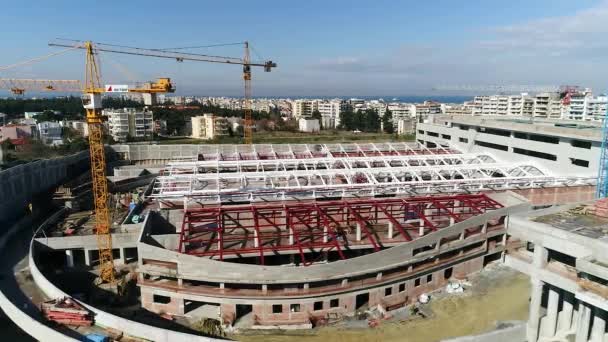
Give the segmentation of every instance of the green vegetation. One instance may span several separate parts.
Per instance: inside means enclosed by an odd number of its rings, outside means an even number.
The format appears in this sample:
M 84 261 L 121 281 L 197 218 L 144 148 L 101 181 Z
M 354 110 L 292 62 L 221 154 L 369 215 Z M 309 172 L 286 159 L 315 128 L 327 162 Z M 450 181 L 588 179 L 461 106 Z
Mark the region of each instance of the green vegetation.
M 8 140 L 3 142 L 0 147 L 3 151 L 3 162 L 8 164 L 15 163 L 26 162 L 39 159 L 48 159 L 73 154 L 88 149 L 88 143 L 86 139 L 81 137 L 79 137 L 59 146 L 48 146 L 37 140 L 28 140 L 26 144 L 18 147 L 14 145 Z
M 336 143 L 359 142 L 378 142 L 401 141 L 414 141 L 414 135 L 403 135 L 399 136 L 391 134 L 381 133 L 358 133 L 339 131 L 323 131 L 318 134 L 296 132 L 274 131 L 275 132 L 254 133 L 254 137 L 253 142 L 257 144 L 264 144 L 271 143 L 275 144 L 286 143 L 299 144 L 303 143 L 307 144 L 318 143 Z M 159 144 L 243 144 L 242 138 L 237 136 L 225 136 L 211 140 L 203 140 L 187 138 L 173 139 L 165 138 L 158 141 Z
M 369 109 L 355 112 L 354 113 L 352 109 L 348 109 L 340 113 L 340 128 L 350 131 L 354 131 L 357 130 L 363 132 L 379 132 L 380 128 L 380 117 L 377 111 L 372 109 Z
M 4 113 L 8 115 L 9 120 L 22 116 L 24 112 L 41 112 L 50 111 L 48 112 L 58 111 L 63 114 L 57 119 L 73 120 L 84 118 L 85 111 L 82 105 L 82 101 L 80 97 L 70 96 L 68 97 L 47 98 L 37 99 L 16 99 L 12 98 L 6 99 L 0 99 L 0 113 Z M 142 104 L 134 101 L 111 97 L 108 97 L 103 99 L 103 107 L 108 108 L 142 107 Z
M 172 134 L 182 135 L 187 122 L 189 122 L 191 117 L 198 116 L 208 113 L 223 117 L 236 117 L 240 118 L 244 117 L 244 111 L 222 108 L 208 104 L 202 104 L 196 102 L 188 104 L 187 108 L 180 109 L 161 106 L 151 107 L 155 119 L 165 120 L 167 123 L 167 133 Z M 278 129 L 283 128 L 283 121 L 280 117 L 280 113 L 276 112 L 269 113 L 265 112 L 253 111 L 252 116 L 254 120 L 264 122 L 264 120 L 274 122 Z

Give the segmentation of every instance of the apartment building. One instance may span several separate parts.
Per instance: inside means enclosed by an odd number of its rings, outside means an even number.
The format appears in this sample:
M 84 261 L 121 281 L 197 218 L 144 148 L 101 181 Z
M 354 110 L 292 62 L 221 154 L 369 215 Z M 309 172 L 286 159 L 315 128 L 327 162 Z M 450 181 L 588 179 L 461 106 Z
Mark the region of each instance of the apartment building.
M 537 94 L 534 98 L 533 116 L 536 118 L 548 118 L 557 119 L 561 118 L 561 103 L 560 98 L 558 93 L 550 93 L 546 92 Z
M 39 134 L 40 140 L 44 143 L 50 145 L 59 145 L 63 144 L 62 133 L 62 129 L 63 129 L 62 125 L 58 122 L 41 122 L 37 124 L 37 130 Z
M 601 121 L 605 117 L 607 110 L 608 98 L 606 95 L 602 94 L 596 97 L 592 95 L 591 91 L 587 89 L 587 90 L 569 95 L 568 103 L 562 108 L 564 118 L 573 120 L 594 121 Z
M 316 107 L 318 111 L 319 111 L 321 115 L 322 127 L 325 129 L 338 127 L 340 123 L 340 113 L 346 109 L 346 102 L 340 99 L 335 99 L 331 100 L 316 100 Z
M 142 110 L 133 108 L 124 108 L 122 109 L 108 109 L 103 111 L 103 115 L 108 117 L 108 127 L 110 135 L 117 141 L 125 141 L 129 138 L 141 138 L 152 137 L 154 130 L 153 112 L 146 109 Z
M 486 116 L 481 118 L 473 116 L 437 116 L 417 123 L 416 136 L 418 141 L 432 147 L 438 145 L 453 146 L 468 153 L 475 153 L 486 152 L 508 162 L 515 162 L 523 160 L 530 160 L 546 170 L 550 170 L 559 175 L 587 175 L 591 177 L 597 176 L 601 146 L 601 125 L 597 123 L 587 123 L 583 125 L 574 121 L 570 121 L 538 118 L 533 121 L 525 120 L 518 116 L 513 117 L 505 116 Z
M 412 120 L 415 116 L 415 111 L 412 111 L 412 106 L 414 106 L 410 104 L 396 103 L 389 103 L 386 109 L 391 112 L 393 127 L 398 129 L 398 123 L 403 120 Z
M 10 125 L 0 126 L 0 142 L 11 139 L 11 141 L 24 139 L 27 138 L 31 138 L 36 135 L 36 126 L 30 125 L 26 125 L 8 124 Z
M 312 117 L 312 113 L 316 110 L 318 110 L 318 100 L 299 99 L 292 102 L 292 112 L 293 116 L 297 119 L 302 118 L 308 118 Z
M 191 118 L 192 132 L 192 137 L 198 139 L 213 139 L 218 137 L 227 135 L 229 128 L 229 124 L 226 118 L 213 115 L 214 114 L 204 114 L 204 115 Z
M 441 110 L 442 114 L 449 115 L 472 115 L 473 111 L 473 107 L 469 105 L 465 104 L 441 104 Z

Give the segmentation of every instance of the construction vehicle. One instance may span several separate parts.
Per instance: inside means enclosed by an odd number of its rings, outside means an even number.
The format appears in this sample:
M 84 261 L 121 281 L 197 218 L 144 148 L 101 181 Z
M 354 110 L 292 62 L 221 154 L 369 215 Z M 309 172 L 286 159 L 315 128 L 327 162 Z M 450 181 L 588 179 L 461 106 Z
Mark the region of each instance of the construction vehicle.
M 93 43 L 73 40 L 68 40 L 77 44 L 68 44 L 60 42 L 54 42 L 49 44 L 50 46 L 65 47 L 69 49 L 88 49 L 87 44 L 91 45 L 92 53 L 105 52 L 139 56 L 143 56 L 172 59 L 178 62 L 191 61 L 230 64 L 242 65 L 243 69 L 244 91 L 244 140 L 245 144 L 253 144 L 253 125 L 251 105 L 252 88 L 251 83 L 252 78 L 251 67 L 255 66 L 263 68 L 265 72 L 269 72 L 278 65 L 272 61 L 252 62 L 250 58 L 250 44 L 246 41 L 241 43 L 227 44 L 219 44 L 222 45 L 243 45 L 244 49 L 244 54 L 242 58 L 210 55 L 186 52 L 179 52 L 175 50 L 199 48 L 202 46 L 196 47 L 165 49 L 149 49 L 119 45 L 95 43 L 93 48 Z

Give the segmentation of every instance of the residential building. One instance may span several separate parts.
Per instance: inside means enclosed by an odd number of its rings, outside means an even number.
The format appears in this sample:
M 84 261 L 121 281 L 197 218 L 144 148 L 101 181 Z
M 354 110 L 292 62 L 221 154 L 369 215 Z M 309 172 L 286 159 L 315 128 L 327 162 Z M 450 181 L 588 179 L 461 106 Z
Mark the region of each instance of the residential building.
M 472 115 L 473 109 L 473 107 L 468 105 L 462 104 L 464 105 L 458 104 L 441 104 L 441 110 L 443 114 L 448 115 Z
M 192 132 L 192 137 L 198 139 L 203 139 L 207 140 L 216 138 L 220 136 L 224 136 L 228 134 L 229 124 L 226 118 L 213 115 L 214 114 L 204 114 L 204 115 L 191 118 Z
M 303 118 L 308 118 L 312 117 L 312 113 L 316 110 L 318 110 L 318 100 L 299 99 L 292 102 L 292 111 L 293 115 L 296 119 Z
M 561 118 L 561 104 L 558 93 L 551 93 L 545 92 L 537 94 L 534 98 L 534 103 L 533 116 L 536 118 L 550 118 L 557 119 Z
M 408 118 L 410 119 L 400 119 L 397 123 L 397 129 L 396 131 L 398 135 L 414 134 L 416 125 L 416 120 L 412 118 Z
M 108 126 L 110 134 L 115 141 L 125 141 L 129 138 L 137 138 L 139 139 L 153 136 L 154 129 L 153 112 L 146 109 L 143 110 L 131 108 L 125 108 L 123 109 L 107 109 L 103 111 L 103 115 L 108 117 Z
M 0 142 L 4 141 L 8 139 L 12 140 L 16 140 L 34 137 L 36 132 L 35 126 L 28 125 L 24 125 L 8 124 L 10 125 L 0 126 Z
M 320 112 L 321 116 L 321 124 L 324 129 L 332 129 L 338 127 L 340 123 L 340 113 L 344 111 L 346 107 L 346 103 L 340 99 L 335 99 L 331 100 L 318 100 L 316 104 L 316 109 Z
M 439 102 L 431 101 L 425 101 L 421 104 L 415 104 L 410 106 L 410 115 L 413 117 L 425 117 L 436 114 L 441 114 L 441 105 Z
M 590 89 L 586 89 L 583 91 L 568 94 L 568 98 L 564 100 L 563 113 L 563 117 L 572 120 L 597 121 L 601 121 L 605 117 L 607 109 L 608 97 L 604 94 L 594 97 Z
M 66 126 L 76 131 L 80 135 L 84 137 L 88 137 L 88 126 L 86 122 L 84 121 L 68 121 Z
M 46 122 L 41 122 L 37 124 L 37 128 L 39 135 L 41 141 L 46 144 L 51 145 L 59 145 L 63 144 L 62 134 L 63 126 L 58 122 L 52 122 L 44 121 Z

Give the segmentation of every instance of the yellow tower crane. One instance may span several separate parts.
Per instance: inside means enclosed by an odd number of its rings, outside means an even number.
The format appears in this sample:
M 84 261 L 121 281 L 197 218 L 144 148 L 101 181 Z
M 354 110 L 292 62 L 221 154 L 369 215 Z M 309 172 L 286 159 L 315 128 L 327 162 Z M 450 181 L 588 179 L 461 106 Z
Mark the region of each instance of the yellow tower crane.
M 252 76 L 251 67 L 263 67 L 265 72 L 269 72 L 278 65 L 272 61 L 252 62 L 250 58 L 250 44 L 246 41 L 241 43 L 235 43 L 244 46 L 244 54 L 243 58 L 210 55 L 186 52 L 179 52 L 175 50 L 191 49 L 200 47 L 164 49 L 151 49 L 119 45 L 95 43 L 92 48 L 93 52 L 101 51 L 105 52 L 141 56 L 155 57 L 160 58 L 173 59 L 179 62 L 191 61 L 242 65 L 243 69 L 244 91 L 244 142 L 247 144 L 253 144 L 253 126 L 251 104 L 252 89 L 251 84 Z M 49 44 L 50 46 L 65 47 L 71 49 L 75 48 L 86 49 L 86 45 L 79 41 L 73 41 L 79 43 L 75 45 L 58 42 L 53 42 Z
M 95 230 L 98 242 L 100 274 L 100 280 L 105 283 L 116 284 L 114 270 L 112 247 L 111 229 L 108 204 L 108 190 L 107 186 L 105 152 L 103 142 L 102 96 L 103 92 L 126 92 L 141 93 L 146 101 L 146 94 L 151 100 L 159 93 L 175 92 L 175 89 L 169 78 L 160 78 L 155 82 L 148 82 L 138 87 L 124 87 L 120 90 L 110 89 L 101 86 L 101 80 L 96 50 L 91 42 L 86 42 L 81 46 L 86 50 L 85 77 L 84 84 L 77 80 L 47 80 L 25 79 L 0 79 L 0 89 L 9 89 L 13 94 L 22 95 L 27 91 L 83 92 L 83 106 L 86 111 L 86 119 L 88 128 L 93 197 L 95 209 Z

